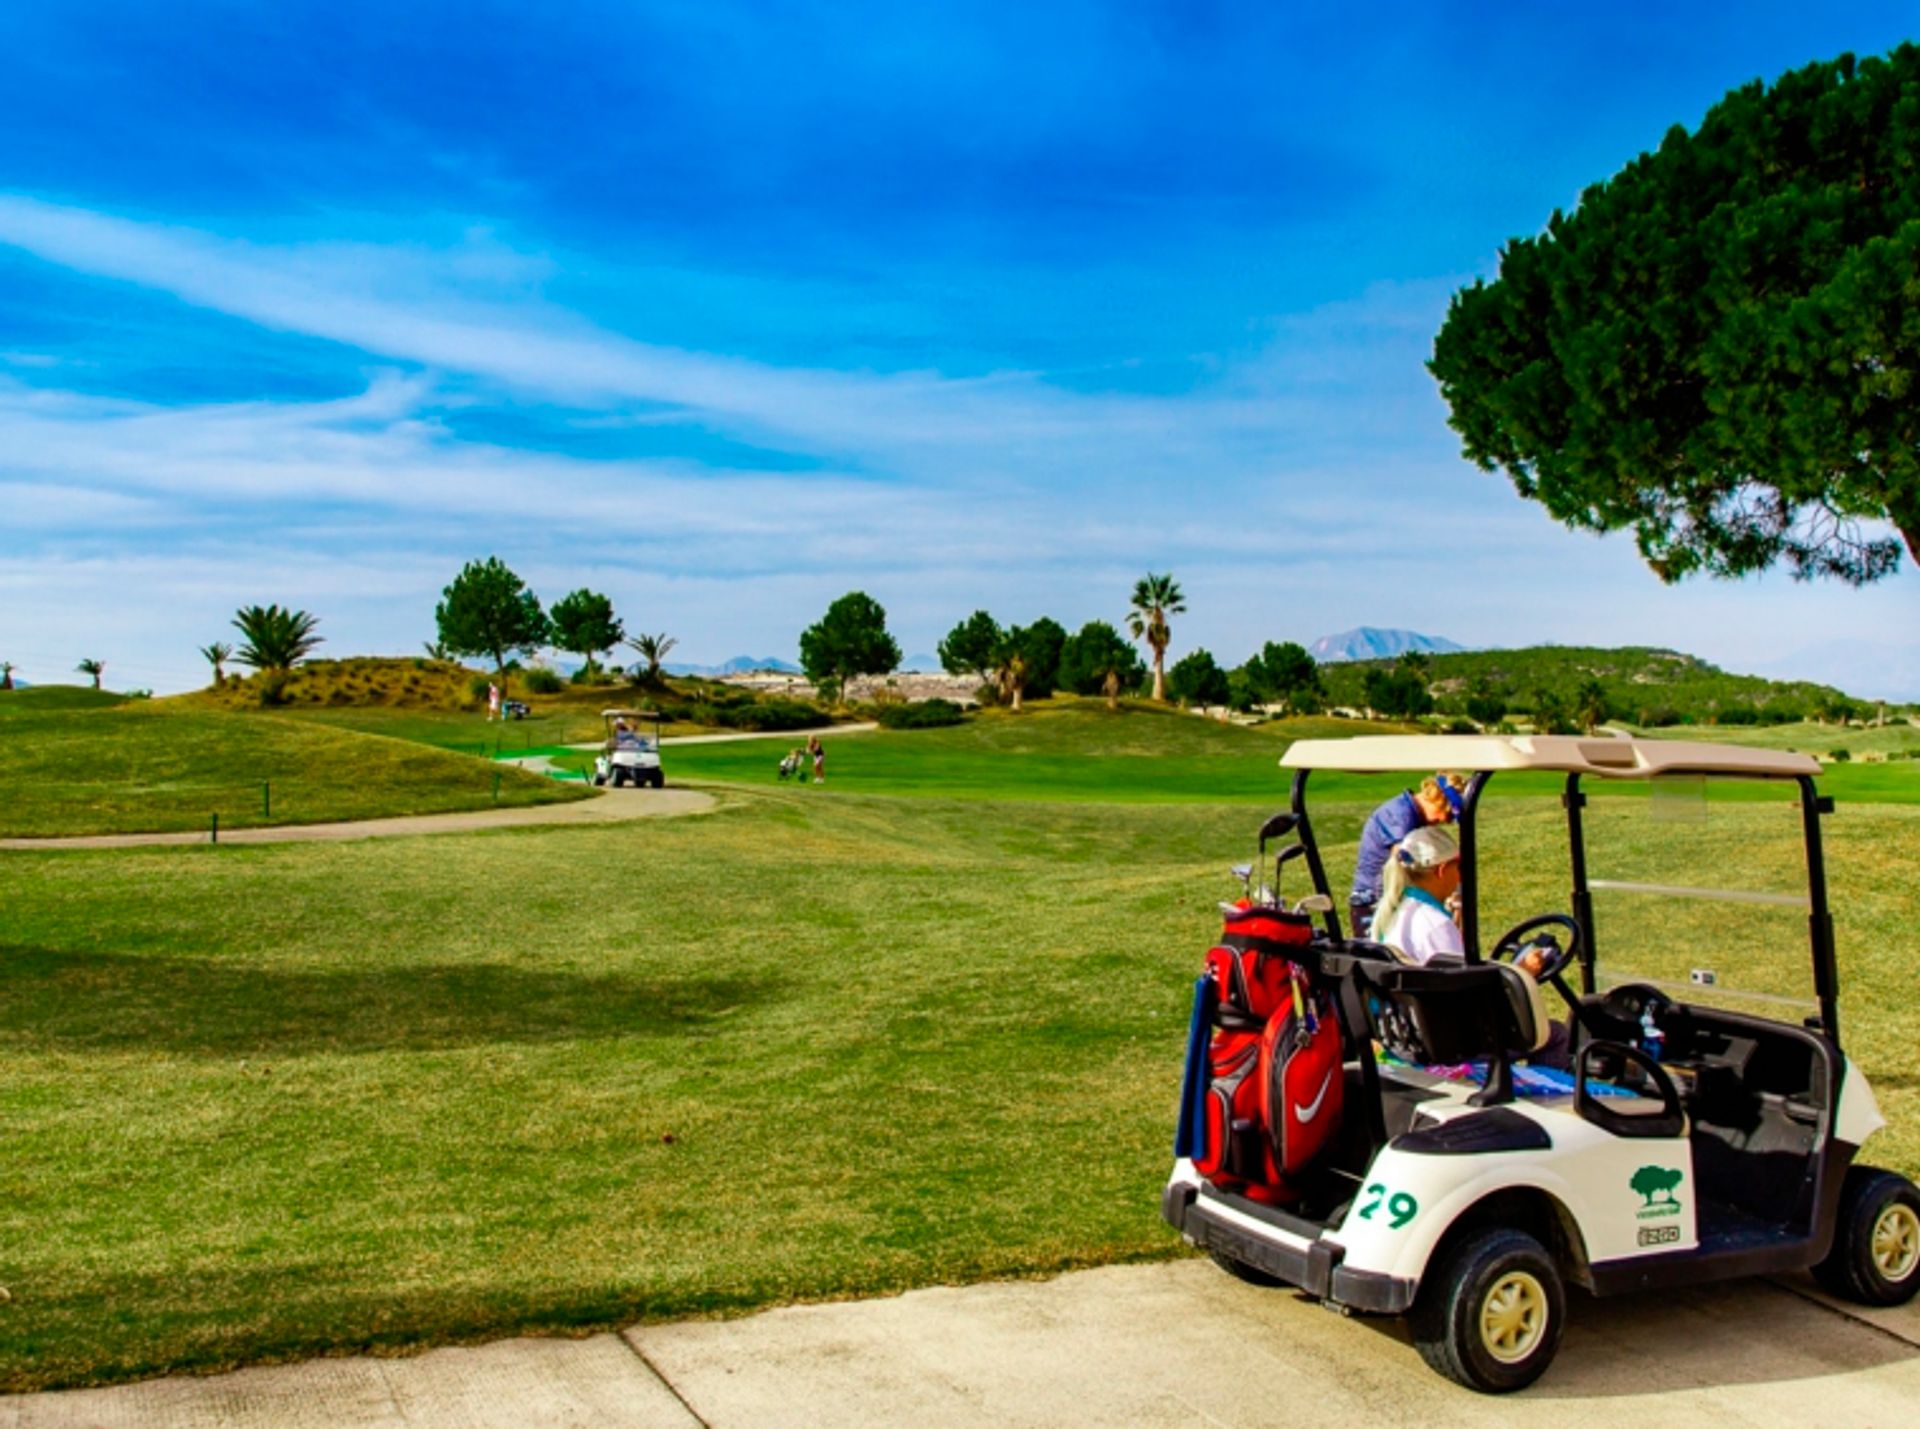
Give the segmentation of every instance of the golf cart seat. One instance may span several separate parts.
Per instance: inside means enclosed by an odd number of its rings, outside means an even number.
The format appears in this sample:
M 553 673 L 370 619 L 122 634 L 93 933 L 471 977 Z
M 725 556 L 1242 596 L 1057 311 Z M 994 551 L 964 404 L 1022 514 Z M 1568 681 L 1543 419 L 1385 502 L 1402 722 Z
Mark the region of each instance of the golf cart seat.
M 1418 1066 L 1487 1060 L 1488 1079 L 1472 1100 L 1477 1105 L 1493 1105 L 1513 1100 L 1510 1059 L 1540 1050 L 1551 1036 L 1551 1025 L 1540 989 L 1531 977 L 1503 962 L 1467 963 L 1437 961 L 1422 965 L 1367 965 L 1363 977 L 1373 993 L 1372 1018 L 1376 1035 L 1392 1054 Z

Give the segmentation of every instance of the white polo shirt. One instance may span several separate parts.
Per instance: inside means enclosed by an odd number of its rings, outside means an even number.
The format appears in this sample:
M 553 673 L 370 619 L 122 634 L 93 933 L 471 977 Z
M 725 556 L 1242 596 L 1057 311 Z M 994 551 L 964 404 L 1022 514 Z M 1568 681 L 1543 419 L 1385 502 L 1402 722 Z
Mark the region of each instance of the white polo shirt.
M 1464 958 L 1464 944 L 1461 932 L 1443 906 L 1422 890 L 1410 887 L 1394 912 L 1391 924 L 1383 937 L 1376 933 L 1376 940 L 1384 942 L 1399 950 L 1415 963 L 1424 965 L 1438 954 Z

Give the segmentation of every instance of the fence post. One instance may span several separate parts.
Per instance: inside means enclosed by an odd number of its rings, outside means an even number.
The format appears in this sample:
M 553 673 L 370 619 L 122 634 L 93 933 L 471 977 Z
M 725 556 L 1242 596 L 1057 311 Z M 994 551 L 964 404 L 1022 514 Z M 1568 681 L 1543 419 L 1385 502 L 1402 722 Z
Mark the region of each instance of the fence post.
M 496 769 L 494 773 L 493 782 L 493 802 L 496 806 L 498 803 L 501 780 L 501 773 Z
M 270 781 L 262 781 L 263 819 L 271 819 Z
M 214 844 L 218 843 L 218 813 L 216 811 L 211 814 L 210 833 L 210 842 Z

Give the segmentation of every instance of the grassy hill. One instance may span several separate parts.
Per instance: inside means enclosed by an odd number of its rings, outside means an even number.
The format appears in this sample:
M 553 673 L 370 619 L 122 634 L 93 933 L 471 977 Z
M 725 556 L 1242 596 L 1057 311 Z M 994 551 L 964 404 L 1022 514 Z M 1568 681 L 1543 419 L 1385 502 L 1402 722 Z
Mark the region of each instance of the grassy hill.
M 325 728 L 294 719 L 266 719 L 160 701 L 125 701 L 93 692 L 38 689 L 0 694 L 0 827 L 0 836 L 27 837 L 204 829 L 216 812 L 223 828 L 355 819 L 550 802 L 581 797 L 583 791 L 467 757 L 392 739 Z
M 38 685 L 27 688 L 0 692 L 0 720 L 7 720 L 29 715 L 105 709 L 129 703 L 132 697 L 115 692 L 79 686 Z
M 1467 693 L 1478 684 L 1508 695 L 1510 710 L 1530 709 L 1535 693 L 1545 691 L 1568 705 L 1585 682 L 1596 678 L 1605 690 L 1615 717 L 1642 725 L 1768 723 L 1805 720 L 1848 700 L 1842 691 L 1807 681 L 1778 681 L 1726 672 L 1699 658 L 1670 650 L 1648 647 L 1615 648 L 1540 646 L 1514 650 L 1471 651 L 1430 657 L 1430 689 L 1443 712 L 1461 713 Z M 1322 666 L 1321 675 L 1335 706 L 1364 706 L 1364 682 L 1368 671 L 1384 668 L 1389 662 L 1368 661 Z
M 167 706 L 275 715 L 418 742 L 471 754 L 509 753 L 599 739 L 604 732 L 600 711 L 612 707 L 659 709 L 669 733 L 691 733 L 723 728 L 818 728 L 832 723 L 828 712 L 808 703 L 760 696 L 751 691 L 694 677 L 600 684 L 549 683 L 550 671 L 515 672 L 509 676 L 508 695 L 532 708 L 529 718 L 490 724 L 485 718 L 488 673 L 459 664 L 420 657 L 356 657 L 306 662 L 275 682 L 258 675 L 230 678 L 223 684 L 158 702 Z

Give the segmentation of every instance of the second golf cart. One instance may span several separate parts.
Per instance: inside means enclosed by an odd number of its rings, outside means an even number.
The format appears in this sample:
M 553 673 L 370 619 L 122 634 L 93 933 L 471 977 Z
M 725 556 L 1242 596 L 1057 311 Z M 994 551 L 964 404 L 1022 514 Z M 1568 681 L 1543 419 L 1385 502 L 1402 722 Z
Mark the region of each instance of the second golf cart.
M 1222 1045 L 1250 1035 L 1206 976 L 1199 983 L 1175 1164 L 1163 1194 L 1163 1217 L 1233 1274 L 1256 1283 L 1293 1285 L 1342 1312 L 1409 1316 L 1416 1346 L 1433 1369 L 1482 1392 L 1517 1390 L 1544 1372 L 1561 1342 L 1568 1281 L 1600 1295 L 1810 1269 L 1831 1292 L 1868 1304 L 1895 1305 L 1920 1291 L 1920 1197 L 1906 1177 L 1855 1162 L 1859 1147 L 1884 1123 L 1864 1074 L 1842 1051 L 1837 966 L 1820 831 L 1832 801 L 1816 791 L 1814 759 L 1786 752 L 1626 738 L 1434 736 L 1296 742 L 1281 762 L 1293 770 L 1291 805 L 1262 829 L 1261 865 L 1210 962 L 1244 985 L 1263 955 L 1280 960 L 1275 1018 L 1321 1010 L 1339 1034 L 1299 1090 L 1279 1073 L 1280 1058 L 1322 1036 L 1263 1034 L 1257 1113 L 1222 1099 Z M 1310 781 L 1324 770 L 1346 800 L 1373 775 L 1439 769 L 1468 773 L 1458 819 L 1462 958 L 1411 965 L 1389 946 L 1344 935 L 1307 805 Z M 1563 1070 L 1524 1064 L 1549 1038 L 1543 986 L 1556 993 L 1571 1048 Z M 1339 1117 L 1281 1177 L 1285 1138 L 1334 1103 Z M 1304 864 L 1313 897 L 1289 907 L 1277 891 L 1285 863 Z M 1749 914 L 1801 949 L 1731 932 Z M 1547 797 L 1484 800 L 1494 781 Z M 1489 911 L 1516 925 L 1488 941 L 1480 933 Z M 1544 961 L 1536 981 L 1513 965 L 1525 951 Z M 1252 1155 L 1224 1155 L 1220 1138 L 1247 1138 Z M 1266 862 L 1266 839 L 1286 842 L 1277 863 Z
M 609 709 L 602 712 L 606 733 L 603 749 L 595 763 L 594 784 L 615 787 L 630 784 L 636 787 L 663 788 L 665 780 L 660 751 L 660 713 L 650 710 Z M 643 725 L 651 728 L 649 733 L 642 733 Z

